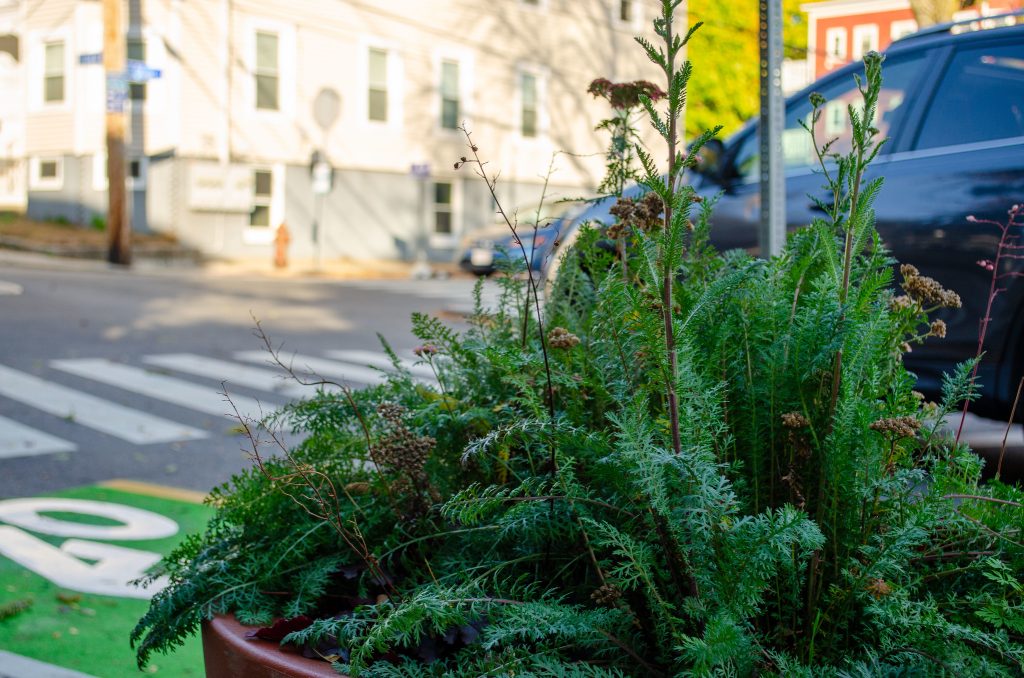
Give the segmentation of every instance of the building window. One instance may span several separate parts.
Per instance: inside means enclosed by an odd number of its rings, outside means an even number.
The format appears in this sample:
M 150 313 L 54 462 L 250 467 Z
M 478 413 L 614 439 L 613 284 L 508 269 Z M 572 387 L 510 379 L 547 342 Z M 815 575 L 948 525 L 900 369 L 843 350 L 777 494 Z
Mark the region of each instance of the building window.
M 65 46 L 63 41 L 45 43 L 44 86 L 44 103 L 60 103 L 64 101 L 65 97 Z
M 30 162 L 30 188 L 36 190 L 60 190 L 63 186 L 63 159 L 59 157 L 33 157 Z
M 847 55 L 847 34 L 845 28 L 831 28 L 826 31 L 827 60 L 834 62 L 842 62 L 846 61 Z
M 130 189 L 135 190 L 141 190 L 145 188 L 146 184 L 146 178 L 148 167 L 148 158 L 144 157 L 129 158 L 126 169 L 127 173 L 127 184 Z
M 145 42 L 140 38 L 128 38 L 127 43 L 127 56 L 128 60 L 137 61 L 145 64 L 146 57 Z M 146 98 L 146 84 L 142 82 L 131 82 L 129 85 L 129 96 L 132 101 L 144 101 Z
M 890 28 L 890 37 L 892 41 L 894 41 L 913 33 L 917 31 L 918 27 L 916 21 L 912 19 L 908 20 L 892 21 Z
M 449 236 L 453 234 L 452 199 L 452 183 L 434 183 L 434 212 L 435 216 L 434 225 L 434 232 L 436 235 Z
M 852 56 L 854 60 L 859 60 L 870 51 L 878 49 L 879 38 L 878 27 L 876 24 L 867 24 L 855 26 L 853 30 L 853 45 Z
M 441 65 L 441 126 L 446 129 L 457 129 L 459 125 L 460 111 L 460 100 L 459 63 L 452 61 L 443 61 Z
M 530 73 L 522 73 L 520 77 L 521 101 L 521 133 L 523 137 L 536 137 L 538 133 L 538 91 L 537 76 Z
M 255 87 L 256 91 L 256 108 L 262 110 L 279 110 L 279 39 L 277 34 L 269 32 L 257 31 L 256 37 Z
M 271 224 L 271 206 L 273 191 L 273 180 L 272 171 L 265 169 L 258 169 L 253 172 L 253 193 L 252 208 L 249 221 L 250 226 L 256 228 L 269 228 Z
M 368 97 L 368 119 L 374 121 L 386 122 L 388 118 L 387 67 L 387 53 L 384 49 L 372 48 L 369 50 L 368 75 L 369 80 Z
M 633 3 L 629 0 L 620 0 L 619 5 L 619 19 L 624 22 L 631 22 L 633 17 L 632 18 Z

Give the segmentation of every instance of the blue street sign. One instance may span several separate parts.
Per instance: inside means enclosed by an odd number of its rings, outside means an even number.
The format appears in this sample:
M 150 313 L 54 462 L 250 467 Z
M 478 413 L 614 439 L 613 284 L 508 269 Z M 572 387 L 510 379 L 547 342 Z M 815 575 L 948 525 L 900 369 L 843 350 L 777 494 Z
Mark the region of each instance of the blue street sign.
M 430 173 L 430 168 L 429 164 L 423 163 L 413 163 L 410 168 L 410 172 L 413 176 L 421 179 L 429 177 Z
M 102 64 L 103 56 L 101 52 L 99 53 L 86 53 L 80 54 L 78 58 L 79 64 L 86 65 L 93 65 Z
M 125 72 L 125 76 L 128 81 L 139 83 L 154 79 L 160 78 L 162 74 L 161 70 L 147 66 L 142 60 L 127 60 L 127 67 Z

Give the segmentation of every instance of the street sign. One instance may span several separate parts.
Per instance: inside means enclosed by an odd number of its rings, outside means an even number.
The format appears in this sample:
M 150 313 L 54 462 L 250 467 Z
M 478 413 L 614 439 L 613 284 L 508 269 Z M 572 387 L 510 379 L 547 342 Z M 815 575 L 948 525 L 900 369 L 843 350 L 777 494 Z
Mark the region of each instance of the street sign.
M 430 165 L 426 163 L 415 163 L 410 166 L 410 174 L 417 178 L 424 179 L 430 177 Z
M 154 68 L 147 65 L 143 61 L 128 59 L 125 74 L 126 80 L 130 82 L 139 83 L 145 82 L 151 79 L 159 79 L 162 75 L 162 70 Z
M 123 75 L 118 74 L 108 73 L 106 80 L 106 111 L 109 113 L 123 113 L 128 95 L 128 84 Z
M 79 64 L 86 65 L 95 65 L 102 64 L 103 56 L 101 51 L 97 53 L 86 53 L 80 54 L 78 58 Z

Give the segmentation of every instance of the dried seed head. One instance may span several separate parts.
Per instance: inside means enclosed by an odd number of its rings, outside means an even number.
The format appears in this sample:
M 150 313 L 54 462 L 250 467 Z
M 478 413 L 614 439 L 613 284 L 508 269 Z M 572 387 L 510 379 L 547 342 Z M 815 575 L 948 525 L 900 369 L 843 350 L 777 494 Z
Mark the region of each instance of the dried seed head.
M 413 353 L 418 357 L 431 356 L 437 354 L 439 351 L 438 347 L 432 344 L 424 344 L 413 349 Z
M 942 338 L 946 337 L 947 329 L 946 323 L 940 319 L 935 319 L 930 325 L 930 334 L 935 337 Z
M 563 327 L 555 327 L 549 333 L 547 337 L 549 345 L 553 348 L 566 349 L 574 347 L 580 343 L 580 338 L 571 333 Z
M 960 308 L 962 304 L 960 297 L 954 292 L 943 288 L 941 284 L 933 278 L 921 275 L 916 267 L 909 264 L 903 264 L 900 269 L 904 280 L 901 286 L 913 300 L 925 306 L 934 306 L 952 308 Z
M 893 298 L 890 302 L 890 309 L 896 311 L 916 307 L 916 303 L 912 298 L 907 295 L 900 295 Z
M 370 492 L 370 484 L 366 482 L 352 482 L 354 483 L 349 483 L 344 486 L 345 491 L 354 495 L 364 495 Z
M 902 417 L 884 418 L 871 423 L 868 428 L 884 434 L 891 434 L 896 438 L 903 438 L 914 437 L 917 431 L 921 426 L 921 422 L 917 419 L 911 416 L 900 416 Z
M 621 598 L 622 592 L 617 586 L 610 584 L 604 584 L 592 592 L 591 599 L 601 605 L 612 605 Z
M 876 578 L 870 581 L 866 586 L 866 588 L 871 595 L 877 599 L 890 595 L 892 592 L 892 588 L 884 579 Z
M 801 412 L 793 411 L 781 415 L 783 426 L 792 429 L 798 429 L 810 426 L 810 422 Z

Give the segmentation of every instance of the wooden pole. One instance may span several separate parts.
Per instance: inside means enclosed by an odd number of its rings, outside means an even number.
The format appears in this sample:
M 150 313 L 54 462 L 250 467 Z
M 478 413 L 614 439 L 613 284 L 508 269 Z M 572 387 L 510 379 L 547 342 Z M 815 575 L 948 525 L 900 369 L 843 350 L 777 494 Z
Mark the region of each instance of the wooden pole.
M 127 266 L 131 264 L 131 228 L 127 219 L 125 161 L 125 117 L 124 108 L 127 95 L 127 83 L 125 79 L 126 57 L 125 33 L 123 29 L 123 0 L 103 0 L 104 41 L 103 52 L 103 62 L 106 75 L 106 132 L 108 199 L 108 261 L 115 264 Z

